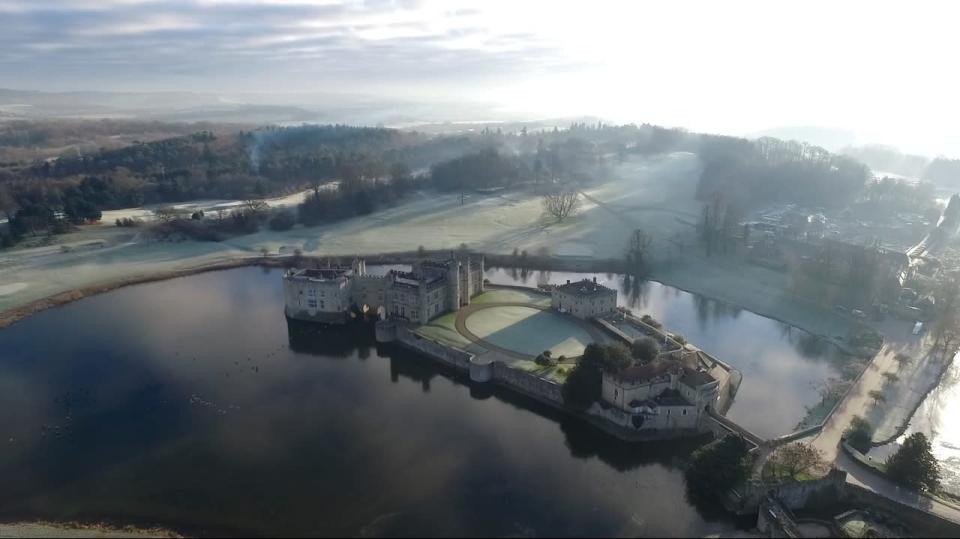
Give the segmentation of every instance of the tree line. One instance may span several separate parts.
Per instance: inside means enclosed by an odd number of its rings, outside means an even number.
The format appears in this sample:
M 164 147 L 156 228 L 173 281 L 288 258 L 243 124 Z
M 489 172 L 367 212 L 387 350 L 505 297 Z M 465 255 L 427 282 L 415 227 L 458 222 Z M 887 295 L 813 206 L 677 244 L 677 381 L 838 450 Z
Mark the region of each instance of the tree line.
M 298 209 L 296 219 L 307 225 L 367 214 L 392 204 L 415 189 L 428 188 L 450 192 L 530 185 L 539 193 L 571 192 L 561 186 L 603 179 L 611 164 L 632 156 L 684 150 L 698 154 L 703 164 L 698 193 L 704 199 L 722 191 L 726 200 L 745 205 L 779 200 L 818 204 L 839 203 L 862 192 L 868 169 L 859 163 L 812 146 L 769 139 L 755 141 L 694 133 L 644 124 L 615 126 L 582 122 L 559 128 L 529 131 L 524 127 L 508 132 L 486 128 L 479 132 L 438 135 L 392 129 L 337 125 L 264 128 L 227 133 L 202 130 L 189 134 L 86 153 L 71 153 L 27 163 L 0 164 L 0 211 L 9 217 L 11 225 L 3 240 L 8 244 L 25 234 L 60 230 L 64 227 L 97 219 L 103 210 L 204 198 L 259 199 L 311 187 L 314 193 Z

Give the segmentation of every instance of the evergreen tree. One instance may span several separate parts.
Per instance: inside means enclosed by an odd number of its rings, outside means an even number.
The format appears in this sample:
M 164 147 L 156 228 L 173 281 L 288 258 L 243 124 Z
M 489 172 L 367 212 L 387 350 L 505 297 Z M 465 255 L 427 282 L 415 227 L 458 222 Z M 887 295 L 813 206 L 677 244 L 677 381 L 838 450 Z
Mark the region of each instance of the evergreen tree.
M 940 486 L 940 473 L 939 464 L 932 453 L 931 445 L 925 435 L 921 433 L 914 433 L 906 439 L 898 451 L 887 460 L 887 470 L 890 477 L 895 481 L 912 489 L 934 491 Z

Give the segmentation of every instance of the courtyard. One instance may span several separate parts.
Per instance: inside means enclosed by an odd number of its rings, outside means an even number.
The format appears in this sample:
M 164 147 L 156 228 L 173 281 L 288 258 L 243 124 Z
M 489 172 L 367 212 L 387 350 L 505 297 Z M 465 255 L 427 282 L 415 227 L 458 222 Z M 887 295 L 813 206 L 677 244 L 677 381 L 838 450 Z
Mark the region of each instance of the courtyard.
M 585 321 L 553 311 L 549 306 L 549 295 L 513 289 L 492 289 L 477 297 L 473 303 L 457 312 L 454 320 L 455 330 L 459 335 L 476 346 L 516 359 L 532 359 L 548 349 L 555 360 L 563 356 L 569 359 L 580 357 L 588 344 L 604 340 L 598 330 Z

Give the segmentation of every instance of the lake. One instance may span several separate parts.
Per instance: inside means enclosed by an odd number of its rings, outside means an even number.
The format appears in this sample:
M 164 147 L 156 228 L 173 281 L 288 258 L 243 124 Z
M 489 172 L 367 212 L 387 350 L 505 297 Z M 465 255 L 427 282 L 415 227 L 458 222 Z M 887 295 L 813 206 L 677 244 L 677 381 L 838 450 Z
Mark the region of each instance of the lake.
M 244 268 L 125 288 L 35 315 L 0 332 L 0 519 L 97 520 L 173 527 L 190 534 L 420 536 L 646 535 L 699 536 L 753 524 L 687 501 L 681 465 L 701 441 L 623 444 L 551 409 L 499 390 L 474 390 L 463 377 L 402 349 L 377 346 L 367 325 L 325 331 L 309 325 L 289 325 L 284 317 L 280 270 Z M 766 350 L 788 348 L 789 337 L 771 337 L 733 358 L 734 343 L 763 324 L 747 313 L 711 315 L 684 328 L 674 318 L 684 295 L 650 293 L 651 313 L 722 359 L 766 362 Z M 745 419 L 779 411 L 751 411 L 754 381 L 747 376 L 734 411 Z M 811 373 L 825 368 L 825 363 L 805 358 Z M 768 395 L 790 399 L 790 393 L 767 389 Z M 733 332 L 708 342 L 703 335 Z

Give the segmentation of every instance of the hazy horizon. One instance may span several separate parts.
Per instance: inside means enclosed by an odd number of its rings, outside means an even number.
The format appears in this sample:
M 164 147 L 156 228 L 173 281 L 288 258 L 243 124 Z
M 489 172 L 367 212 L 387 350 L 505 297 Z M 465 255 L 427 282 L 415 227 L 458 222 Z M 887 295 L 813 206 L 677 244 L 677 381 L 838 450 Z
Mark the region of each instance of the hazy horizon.
M 324 106 L 322 96 L 346 96 L 380 103 L 443 104 L 447 120 L 491 120 L 591 116 L 619 123 L 650 123 L 705 132 L 748 135 L 786 128 L 848 134 L 854 144 L 884 143 L 911 153 L 960 155 L 960 114 L 953 97 L 960 88 L 949 61 L 960 40 L 950 26 L 956 8 L 946 3 L 894 4 L 803 2 L 790 9 L 764 2 L 717 3 L 693 1 L 659 4 L 598 2 L 582 5 L 541 2 L 504 2 L 241 0 L 111 1 L 0 0 L 0 17 L 7 23 L 0 39 L 0 87 L 36 91 L 191 92 L 230 97 L 253 96 L 273 105 Z

